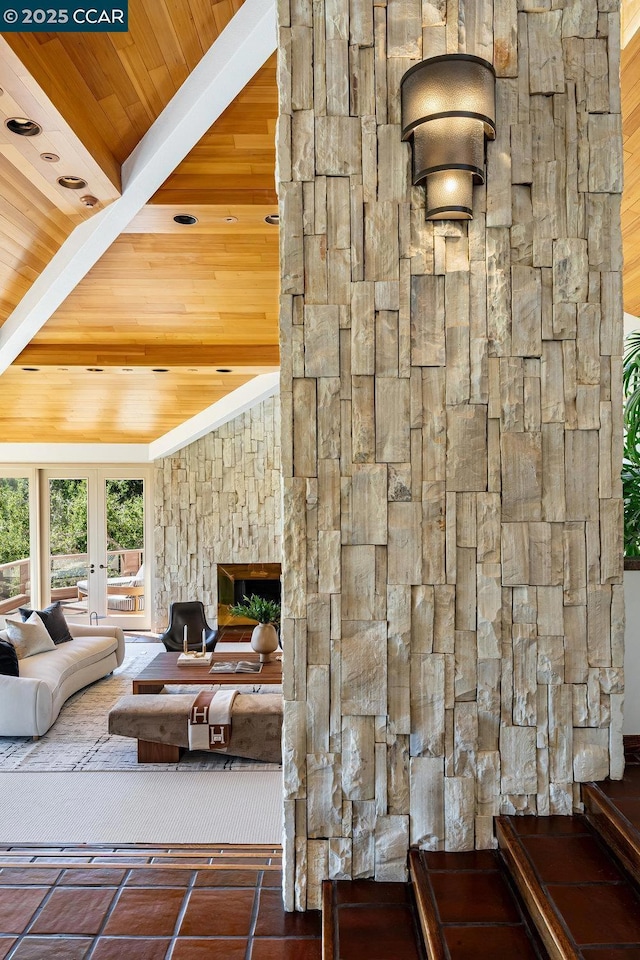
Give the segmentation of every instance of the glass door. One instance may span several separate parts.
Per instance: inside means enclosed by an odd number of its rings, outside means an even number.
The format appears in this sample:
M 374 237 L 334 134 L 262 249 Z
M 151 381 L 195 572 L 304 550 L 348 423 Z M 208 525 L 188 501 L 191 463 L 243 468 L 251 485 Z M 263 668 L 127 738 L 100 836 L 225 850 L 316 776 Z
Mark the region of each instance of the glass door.
M 146 500 L 149 491 L 144 469 L 91 468 L 80 470 L 47 469 L 41 473 L 41 503 L 44 537 L 41 574 L 45 602 L 60 600 L 70 621 L 116 624 L 126 629 L 148 629 L 150 604 L 145 599 L 149 579 L 144 569 Z
M 32 523 L 36 498 L 33 481 L 34 471 L 28 469 L 14 473 L 5 470 L 0 478 L 0 616 L 17 615 L 18 608 L 22 606 L 30 607 L 34 605 L 33 587 L 37 579 L 34 575 L 36 545 L 36 525 Z
M 103 471 L 100 479 L 101 505 L 104 509 L 106 536 L 106 577 L 100 581 L 100 588 L 105 591 L 101 598 L 101 605 L 109 619 L 122 625 L 126 621 L 127 629 L 146 628 L 149 620 L 149 605 L 145 597 L 146 588 L 144 559 L 145 555 L 145 479 L 140 476 L 104 476 Z
M 86 614 L 94 602 L 94 583 L 95 565 L 89 562 L 89 531 L 88 527 L 89 493 L 89 477 L 85 476 L 53 475 L 48 474 L 43 480 L 43 512 L 46 519 L 46 550 L 44 554 L 45 569 L 43 573 L 43 583 L 48 601 L 61 601 L 67 613 Z

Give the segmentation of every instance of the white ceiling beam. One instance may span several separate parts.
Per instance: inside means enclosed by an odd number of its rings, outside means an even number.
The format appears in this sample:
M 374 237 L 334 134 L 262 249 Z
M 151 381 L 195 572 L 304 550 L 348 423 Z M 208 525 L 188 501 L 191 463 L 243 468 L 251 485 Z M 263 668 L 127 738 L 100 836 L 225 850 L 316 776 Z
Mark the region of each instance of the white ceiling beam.
M 122 169 L 123 193 L 111 205 L 75 229 L 30 288 L 0 329 L 0 375 L 4 372 L 141 209 L 276 49 L 276 27 L 275 0 L 246 0 L 125 162 Z
M 144 443 L 140 444 L 96 443 L 63 443 L 0 443 L 0 464 L 36 464 L 40 466 L 51 464 L 141 464 L 149 462 L 149 445 Z
M 220 427 L 268 398 L 277 394 L 279 390 L 279 373 L 259 375 L 230 393 L 195 416 L 148 444 L 86 443 L 0 443 L 0 464 L 55 464 L 62 463 L 85 464 L 96 463 L 141 464 L 150 462 L 172 454 Z

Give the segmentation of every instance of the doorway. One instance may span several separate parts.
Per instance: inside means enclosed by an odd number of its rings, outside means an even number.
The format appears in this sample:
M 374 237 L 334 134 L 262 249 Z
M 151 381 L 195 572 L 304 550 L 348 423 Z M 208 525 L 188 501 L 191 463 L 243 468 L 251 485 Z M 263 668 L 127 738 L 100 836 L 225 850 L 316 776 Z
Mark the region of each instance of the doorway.
M 100 467 L 84 466 L 4 471 L 0 479 L 0 505 L 5 533 L 11 523 L 11 533 L 3 547 L 3 561 L 0 566 L 0 614 L 14 614 L 20 605 L 39 608 L 59 600 L 71 622 L 104 622 L 127 629 L 148 630 L 151 619 L 150 587 L 151 572 L 144 559 L 150 555 L 152 496 L 151 491 L 152 471 L 150 467 Z

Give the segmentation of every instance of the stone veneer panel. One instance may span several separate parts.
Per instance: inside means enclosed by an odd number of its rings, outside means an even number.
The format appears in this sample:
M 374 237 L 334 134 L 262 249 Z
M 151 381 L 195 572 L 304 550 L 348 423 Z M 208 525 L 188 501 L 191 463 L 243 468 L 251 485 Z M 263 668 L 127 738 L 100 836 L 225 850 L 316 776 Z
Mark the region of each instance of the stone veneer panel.
M 217 563 L 281 562 L 281 506 L 280 425 L 279 399 L 274 396 L 173 455 L 157 462 L 155 477 L 155 546 L 156 568 L 155 603 L 155 630 L 165 630 L 170 602 L 178 600 L 202 599 L 209 623 L 217 622 Z
M 621 395 L 622 312 L 621 308 L 619 18 L 616 0 L 279 0 L 279 89 L 278 162 L 281 227 L 282 450 L 284 494 L 284 580 L 285 716 L 291 744 L 285 753 L 285 902 L 288 910 L 320 907 L 320 880 L 331 875 L 403 880 L 409 840 L 434 850 L 493 846 L 492 817 L 498 813 L 568 814 L 579 800 L 578 781 L 623 771 L 620 707 L 622 694 Z M 456 51 L 479 55 L 497 67 L 497 140 L 488 144 L 487 186 L 475 188 L 473 223 L 424 222 L 424 191 L 410 186 L 410 150 L 400 139 L 399 80 L 421 58 Z

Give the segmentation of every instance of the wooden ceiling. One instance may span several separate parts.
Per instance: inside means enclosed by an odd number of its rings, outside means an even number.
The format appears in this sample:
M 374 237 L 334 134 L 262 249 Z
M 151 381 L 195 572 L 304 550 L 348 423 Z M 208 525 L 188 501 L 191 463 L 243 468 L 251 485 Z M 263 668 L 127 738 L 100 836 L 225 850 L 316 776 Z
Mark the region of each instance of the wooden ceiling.
M 0 441 L 142 442 L 156 438 L 255 376 L 278 368 L 278 227 L 266 224 L 264 217 L 278 211 L 274 183 L 277 96 L 274 56 L 256 75 L 48 321 L 0 380 Z M 239 7 L 241 0 L 129 0 L 129 34 L 6 34 L 7 41 L 103 172 L 113 175 Z M 0 216 L 0 318 L 2 323 L 71 230 L 55 207 L 48 209 L 44 198 L 38 208 L 22 206 L 23 236 Z M 22 264 L 20 275 L 4 276 L 13 247 Z M 198 218 L 196 226 L 177 226 L 172 217 L 188 213 Z M 0 193 L 5 173 L 0 139 Z
M 636 32 L 622 53 L 621 76 L 624 155 L 624 188 L 622 200 L 622 218 L 624 261 L 624 309 L 635 316 L 640 316 L 640 112 L 640 32 Z
M 90 369 L 74 366 L 41 367 L 38 372 L 25 372 L 14 364 L 0 379 L 0 403 L 2 407 L 2 442 L 25 442 L 25 437 L 36 436 L 40 442 L 146 443 L 150 442 L 250 380 L 255 373 L 218 374 L 215 369 L 200 366 L 172 368 L 166 372 L 156 372 L 148 367 Z M 43 433 L 42 422 L 47 423 L 47 433 Z M 258 367 L 255 372 L 266 372 Z
M 47 441 L 56 438 L 78 442 L 95 439 L 129 442 L 153 439 L 206 406 L 253 373 L 275 368 L 277 360 L 278 228 L 265 225 L 264 216 L 276 211 L 274 142 L 277 105 L 274 57 L 263 67 L 56 312 L 0 381 L 0 440 Z M 5 34 L 1 42 L 12 49 L 1 59 L 13 66 L 13 83 L 45 94 L 37 104 L 26 100 L 23 110 L 43 110 L 45 133 L 29 142 L 0 133 L 0 324 L 5 320 L 85 212 L 72 206 L 77 201 L 52 186 L 51 174 L 39 154 L 47 150 L 87 165 L 91 179 L 105 189 L 102 205 L 117 195 L 120 166 L 240 6 L 241 0 L 129 0 L 130 28 L 128 34 Z M 623 204 L 625 310 L 640 316 L 640 246 L 636 240 L 640 226 L 640 34 L 634 34 L 623 53 L 622 72 L 626 183 Z M 8 116 L 21 99 L 0 73 L 0 84 L 14 99 L 0 100 L 0 118 Z M 172 219 L 177 213 L 191 213 L 199 219 L 195 227 L 178 227 Z M 640 2 L 628 0 L 629 33 Z M 169 374 L 153 374 L 152 367 L 169 368 Z M 234 373 L 214 376 L 216 368 L 231 369 Z M 101 366 L 101 374 L 86 369 Z
M 7 41 L 40 86 L 44 89 L 95 156 L 109 155 L 120 166 L 242 4 L 242 0 L 129 0 L 129 30 L 125 33 L 5 33 Z

